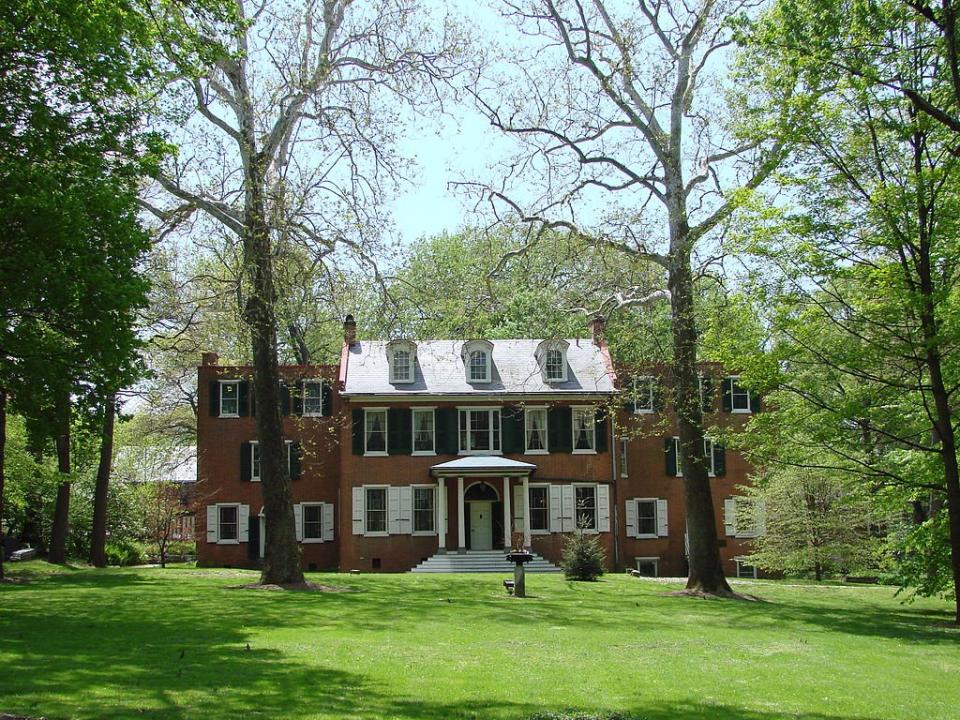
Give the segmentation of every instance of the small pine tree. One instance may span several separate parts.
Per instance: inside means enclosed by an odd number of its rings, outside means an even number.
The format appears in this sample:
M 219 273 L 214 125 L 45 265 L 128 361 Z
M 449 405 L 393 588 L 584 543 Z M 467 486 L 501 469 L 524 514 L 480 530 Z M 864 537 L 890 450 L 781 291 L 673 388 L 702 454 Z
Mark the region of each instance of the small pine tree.
M 581 528 L 566 539 L 562 553 L 561 566 L 567 579 L 586 581 L 594 581 L 604 573 L 605 554 L 597 536 L 585 534 Z

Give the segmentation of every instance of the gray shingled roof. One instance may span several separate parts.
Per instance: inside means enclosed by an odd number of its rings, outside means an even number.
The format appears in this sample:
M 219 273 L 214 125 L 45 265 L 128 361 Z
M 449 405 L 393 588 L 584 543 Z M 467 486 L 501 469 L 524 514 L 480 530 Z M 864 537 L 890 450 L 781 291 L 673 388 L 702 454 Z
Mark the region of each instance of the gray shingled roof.
M 572 339 L 567 341 L 568 381 L 561 383 L 545 383 L 535 356 L 535 350 L 542 341 L 537 339 L 494 340 L 492 378 L 490 383 L 468 383 L 461 354 L 464 341 L 440 340 L 416 342 L 417 356 L 414 383 L 394 385 L 390 383 L 385 341 L 360 341 L 350 346 L 344 395 L 471 395 L 486 396 L 502 394 L 591 394 L 616 392 L 611 378 L 604 363 L 601 350 L 588 339 Z

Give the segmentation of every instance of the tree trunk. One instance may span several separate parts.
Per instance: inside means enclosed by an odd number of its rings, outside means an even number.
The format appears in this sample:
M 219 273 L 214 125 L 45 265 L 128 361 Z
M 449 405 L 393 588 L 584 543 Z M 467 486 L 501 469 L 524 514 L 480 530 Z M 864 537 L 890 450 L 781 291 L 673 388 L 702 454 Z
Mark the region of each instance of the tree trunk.
M 95 489 L 93 523 L 90 556 L 90 563 L 96 567 L 106 567 L 105 545 L 106 541 L 107 508 L 113 449 L 113 442 L 116 407 L 116 394 L 110 394 L 105 401 L 99 463 Z
M 815 579 L 819 583 L 822 579 L 822 564 L 818 561 L 814 563 Z
M 679 249 L 672 258 L 669 276 L 671 299 L 673 348 L 674 354 L 672 366 L 675 405 L 678 421 L 680 442 L 679 453 L 684 483 L 684 497 L 689 543 L 689 572 L 686 592 L 726 596 L 733 594 L 724 576 L 721 563 L 714 507 L 704 449 L 704 432 L 696 362 L 697 358 L 697 335 L 694 311 L 693 281 L 689 253 Z M 673 243 L 674 247 L 682 247 L 685 242 Z M 686 228 L 680 227 L 677 232 L 683 233 Z
M 6 538 L 4 531 L 4 510 L 5 460 L 6 424 L 6 400 L 7 396 L 5 388 L 0 387 L 0 582 L 4 577 L 4 553 L 5 547 L 4 542 Z
M 279 396 L 280 378 L 277 355 L 275 292 L 272 265 L 270 229 L 266 223 L 263 161 L 259 154 L 252 154 L 248 166 L 245 217 L 246 236 L 245 241 L 246 270 L 252 281 L 253 292 L 247 303 L 245 318 L 251 330 L 254 367 L 254 394 L 257 411 L 256 420 L 261 466 L 261 485 L 266 523 L 261 584 L 288 584 L 305 582 L 296 538 L 291 483 L 286 461 L 286 449 L 282 431 Z
M 71 482 L 67 479 L 59 485 L 57 494 L 48 560 L 50 563 L 63 564 L 66 560 L 66 543 L 69 521 L 69 509 L 71 489 Z M 56 446 L 58 462 L 58 471 L 69 478 L 71 470 L 70 455 L 70 402 L 68 397 L 63 397 L 58 400 L 57 409 L 57 429 Z
M 311 361 L 311 354 L 307 344 L 303 329 L 295 323 L 292 322 L 287 325 L 289 335 L 295 352 L 298 364 L 303 365 L 309 365 Z

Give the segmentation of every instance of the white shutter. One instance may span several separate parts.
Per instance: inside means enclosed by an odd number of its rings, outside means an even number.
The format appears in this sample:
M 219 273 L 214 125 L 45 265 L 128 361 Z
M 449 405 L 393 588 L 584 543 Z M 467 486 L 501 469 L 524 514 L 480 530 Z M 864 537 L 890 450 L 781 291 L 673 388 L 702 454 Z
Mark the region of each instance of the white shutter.
M 401 504 L 400 495 L 401 487 L 397 486 L 392 486 L 388 488 L 388 532 L 392 535 L 401 533 L 401 524 L 400 520 L 401 514 Z
M 299 543 L 303 541 L 303 509 L 301 504 L 299 503 L 293 505 L 295 524 L 295 531 L 296 539 Z
M 637 537 L 637 498 L 631 498 L 626 501 L 625 510 L 626 536 L 629 537 Z
M 736 503 L 735 498 L 724 498 L 724 516 L 725 534 L 728 536 L 735 536 L 736 532 Z
M 518 484 L 513 487 L 514 495 L 513 502 L 514 532 L 522 532 L 524 528 L 523 522 L 524 514 L 523 510 L 525 501 L 522 484 Z
M 400 519 L 400 533 L 409 535 L 412 531 L 412 496 L 413 490 L 412 486 L 403 486 L 399 488 L 400 492 L 400 507 L 399 511 Z
M 326 542 L 334 540 L 334 507 L 332 503 L 322 503 L 322 540 Z
M 599 532 L 610 532 L 610 515 L 609 486 L 600 484 L 597 488 L 597 503 L 598 519 L 597 524 Z
M 766 535 L 766 516 L 765 503 L 761 500 L 757 500 L 755 506 L 755 531 L 756 535 Z
M 238 522 L 239 524 L 238 531 L 239 542 L 249 542 L 249 522 L 250 510 L 249 505 L 243 504 L 239 506 L 238 517 Z
M 573 485 L 563 485 L 561 488 L 561 532 L 573 532 L 576 528 L 576 522 L 575 493 Z
M 553 484 L 549 486 L 550 500 L 549 499 L 550 521 L 549 528 L 551 533 L 556 533 L 561 532 L 562 524 L 561 518 L 562 512 L 561 486 Z
M 352 491 L 352 531 L 354 535 L 360 535 L 364 534 L 364 525 L 365 497 L 364 486 L 354 487 Z
M 668 507 L 666 499 L 659 499 L 656 501 L 657 511 L 657 536 L 664 537 L 668 536 Z
M 218 542 L 218 509 L 216 505 L 207 505 L 207 526 L 206 530 L 207 534 L 207 542 L 214 543 Z

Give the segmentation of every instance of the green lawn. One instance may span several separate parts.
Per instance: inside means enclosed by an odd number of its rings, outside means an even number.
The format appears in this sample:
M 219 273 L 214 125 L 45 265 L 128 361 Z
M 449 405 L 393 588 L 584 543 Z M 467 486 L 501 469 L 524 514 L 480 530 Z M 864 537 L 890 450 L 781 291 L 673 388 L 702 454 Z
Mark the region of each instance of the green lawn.
M 41 563 L 8 566 L 8 571 L 30 578 L 26 584 L 0 586 L 0 715 L 6 712 L 51 718 L 195 718 L 199 720 L 265 718 L 526 718 L 535 713 L 570 708 L 653 719 L 684 718 L 954 719 L 960 716 L 960 631 L 939 625 L 949 619 L 948 605 L 933 600 L 902 606 L 887 587 L 785 587 L 772 582 L 739 587 L 765 598 L 762 603 L 708 601 L 665 595 L 666 586 L 618 575 L 593 584 L 570 583 L 557 576 L 530 575 L 527 587 L 536 598 L 520 600 L 505 596 L 499 576 L 311 575 L 311 580 L 343 586 L 355 593 L 291 593 L 227 589 L 256 577 L 244 571 L 180 569 L 52 569 Z

